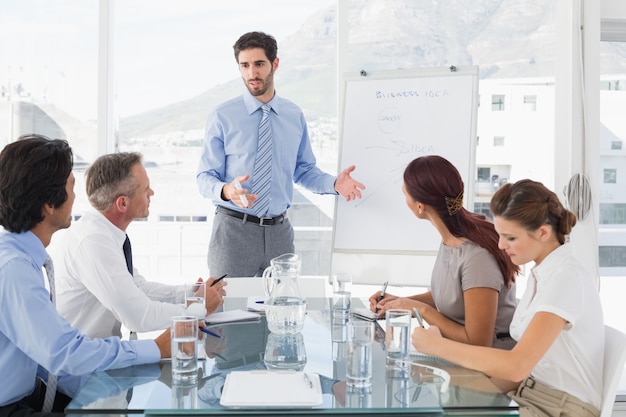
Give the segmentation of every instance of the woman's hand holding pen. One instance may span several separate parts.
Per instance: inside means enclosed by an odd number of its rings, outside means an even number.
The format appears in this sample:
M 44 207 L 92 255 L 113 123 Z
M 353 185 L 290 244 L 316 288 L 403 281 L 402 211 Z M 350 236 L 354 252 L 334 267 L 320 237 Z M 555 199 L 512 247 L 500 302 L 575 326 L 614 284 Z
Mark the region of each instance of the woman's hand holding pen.
M 439 348 L 439 344 L 443 339 L 439 328 L 435 326 L 431 326 L 426 329 L 422 327 L 418 326 L 413 331 L 411 338 L 412 345 L 416 348 L 416 350 L 422 353 L 432 355 L 437 355 Z
M 401 309 L 412 310 L 416 307 L 423 317 L 423 309 L 428 306 L 425 303 L 405 297 L 395 297 L 391 296 L 385 298 L 384 302 L 381 302 L 381 309 L 387 310 L 390 309 Z
M 227 282 L 223 280 L 224 276 L 217 279 L 215 277 L 211 277 L 207 280 L 205 302 L 207 314 L 213 313 L 217 308 L 223 304 L 223 299 L 222 297 L 226 295 L 226 291 L 224 288 L 227 284 Z
M 369 299 L 370 303 L 370 310 L 378 313 L 379 317 L 384 317 L 386 310 L 390 308 L 389 303 L 394 300 L 398 299 L 398 297 L 394 295 L 387 293 L 381 299 L 381 290 L 372 295 Z
M 384 298 L 380 301 L 375 301 L 379 298 L 376 297 L 378 293 L 373 295 L 370 299 L 371 310 L 377 312 L 379 315 L 379 317 L 384 317 L 386 311 L 390 309 L 404 309 L 411 310 L 414 308 L 418 308 L 421 312 L 421 309 L 425 304 L 419 301 L 414 300 L 410 298 L 404 297 L 400 297 L 387 293 Z
M 378 301 L 382 292 L 383 291 L 378 291 L 372 295 L 369 299 L 370 305 L 370 310 L 376 312 L 378 307 Z

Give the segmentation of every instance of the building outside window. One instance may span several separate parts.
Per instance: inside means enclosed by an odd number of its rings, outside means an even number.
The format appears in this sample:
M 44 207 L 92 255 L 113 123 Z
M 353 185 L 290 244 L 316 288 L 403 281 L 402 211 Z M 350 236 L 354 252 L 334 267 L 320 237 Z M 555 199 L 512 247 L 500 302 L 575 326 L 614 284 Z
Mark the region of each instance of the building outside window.
M 87 204 L 84 188 L 84 170 L 97 155 L 98 51 L 98 0 L 75 1 L 70 8 L 59 7 L 57 3 L 26 0 L 18 2 L 5 3 L 0 17 L 1 56 L 0 62 L 0 148 L 23 134 L 36 133 L 50 137 L 67 140 L 73 149 L 76 186 L 75 219 L 80 217 L 79 211 Z
M 524 95 L 523 100 L 524 108 L 528 111 L 536 111 L 537 107 L 537 96 L 535 95 Z
M 477 170 L 477 182 L 489 182 L 491 177 L 491 169 L 488 167 L 478 167 Z
M 601 224 L 611 224 L 615 225 L 626 224 L 626 203 L 618 203 L 610 204 L 604 203 L 600 205 L 600 213 L 599 220 Z
M 606 184 L 615 184 L 617 181 L 617 175 L 616 169 L 604 169 L 604 177 L 603 175 L 604 181 L 602 181 Z
M 492 111 L 504 111 L 505 109 L 505 96 L 503 95 L 493 95 L 492 98 L 492 105 L 491 107 Z

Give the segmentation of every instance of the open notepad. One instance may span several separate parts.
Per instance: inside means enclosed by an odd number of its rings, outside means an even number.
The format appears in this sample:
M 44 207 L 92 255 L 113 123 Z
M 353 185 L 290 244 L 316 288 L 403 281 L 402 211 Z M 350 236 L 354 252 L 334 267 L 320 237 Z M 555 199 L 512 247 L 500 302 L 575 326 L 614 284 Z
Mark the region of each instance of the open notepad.
M 251 371 L 234 371 L 227 374 L 220 401 L 221 406 L 242 408 L 249 407 L 315 407 L 323 404 L 323 398 L 319 374 L 291 371 L 253 370 Z

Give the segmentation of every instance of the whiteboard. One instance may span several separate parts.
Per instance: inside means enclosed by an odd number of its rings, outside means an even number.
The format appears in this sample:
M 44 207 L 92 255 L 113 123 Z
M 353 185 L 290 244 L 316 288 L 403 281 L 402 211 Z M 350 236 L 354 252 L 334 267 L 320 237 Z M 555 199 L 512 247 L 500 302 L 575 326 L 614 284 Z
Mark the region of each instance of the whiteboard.
M 440 244 L 440 236 L 430 222 L 416 218 L 407 207 L 402 189 L 404 169 L 410 161 L 421 156 L 435 154 L 448 159 L 460 172 L 465 185 L 464 207 L 473 206 L 473 189 L 467 188 L 473 184 L 475 168 L 475 143 L 478 79 L 478 68 L 473 66 L 455 69 L 403 70 L 362 74 L 349 74 L 345 77 L 342 115 L 340 122 L 340 149 L 339 168 L 343 169 L 350 165 L 357 165 L 352 176 L 366 186 L 362 199 L 348 202 L 341 198 L 336 199 L 333 233 L 333 264 L 339 258 L 344 265 L 347 254 L 360 254 L 356 259 L 367 266 L 368 252 L 379 264 L 384 254 L 393 255 L 393 261 L 404 260 L 409 266 L 413 263 L 424 267 L 424 259 L 415 259 L 415 256 L 434 256 Z

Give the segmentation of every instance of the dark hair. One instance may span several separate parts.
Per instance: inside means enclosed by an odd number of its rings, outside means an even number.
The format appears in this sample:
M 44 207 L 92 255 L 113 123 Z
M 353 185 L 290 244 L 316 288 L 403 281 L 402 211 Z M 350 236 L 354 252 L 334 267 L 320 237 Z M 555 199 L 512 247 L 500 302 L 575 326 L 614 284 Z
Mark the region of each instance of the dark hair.
M 238 59 L 239 53 L 244 50 L 255 48 L 260 48 L 264 50 L 266 56 L 271 63 L 273 63 L 277 56 L 277 51 L 278 49 L 276 40 L 273 36 L 260 32 L 248 32 L 240 37 L 233 46 L 234 54 L 236 61 L 239 62 Z
M 470 212 L 462 207 L 464 183 L 457 169 L 446 159 L 436 155 L 430 155 L 417 158 L 409 163 L 404 172 L 404 182 L 407 193 L 415 200 L 432 207 L 436 211 L 451 234 L 457 237 L 466 238 L 485 249 L 494 256 L 502 273 L 505 284 L 508 286 L 515 281 L 515 276 L 519 271 L 519 266 L 513 264 L 509 257 L 498 247 L 499 237 L 492 224 L 485 216 Z
M 570 234 L 577 221 L 576 215 L 564 207 L 556 194 L 540 183 L 529 179 L 525 179 L 512 184 L 506 184 L 499 188 L 491 199 L 490 208 L 493 215 L 519 223 L 525 230 L 534 231 L 545 224 L 550 225 L 556 234 L 558 240 L 562 245 L 566 240 L 566 236 Z
M 42 211 L 44 204 L 49 204 L 55 208 L 62 206 L 68 199 L 66 188 L 68 178 L 72 170 L 73 153 L 67 141 L 58 139 L 52 140 L 42 135 L 28 134 L 19 137 L 16 141 L 6 145 L 0 154 L 0 223 L 6 230 L 16 233 L 24 232 L 32 229 L 44 219 Z
M 142 154 L 135 152 L 121 152 L 99 156 L 86 171 L 85 175 L 86 189 L 88 198 L 93 207 L 99 210 L 106 210 L 112 205 L 116 198 L 122 195 L 133 197 L 136 190 L 139 185 L 136 179 L 133 175 L 132 169 L 136 164 L 140 164 L 142 160 Z

